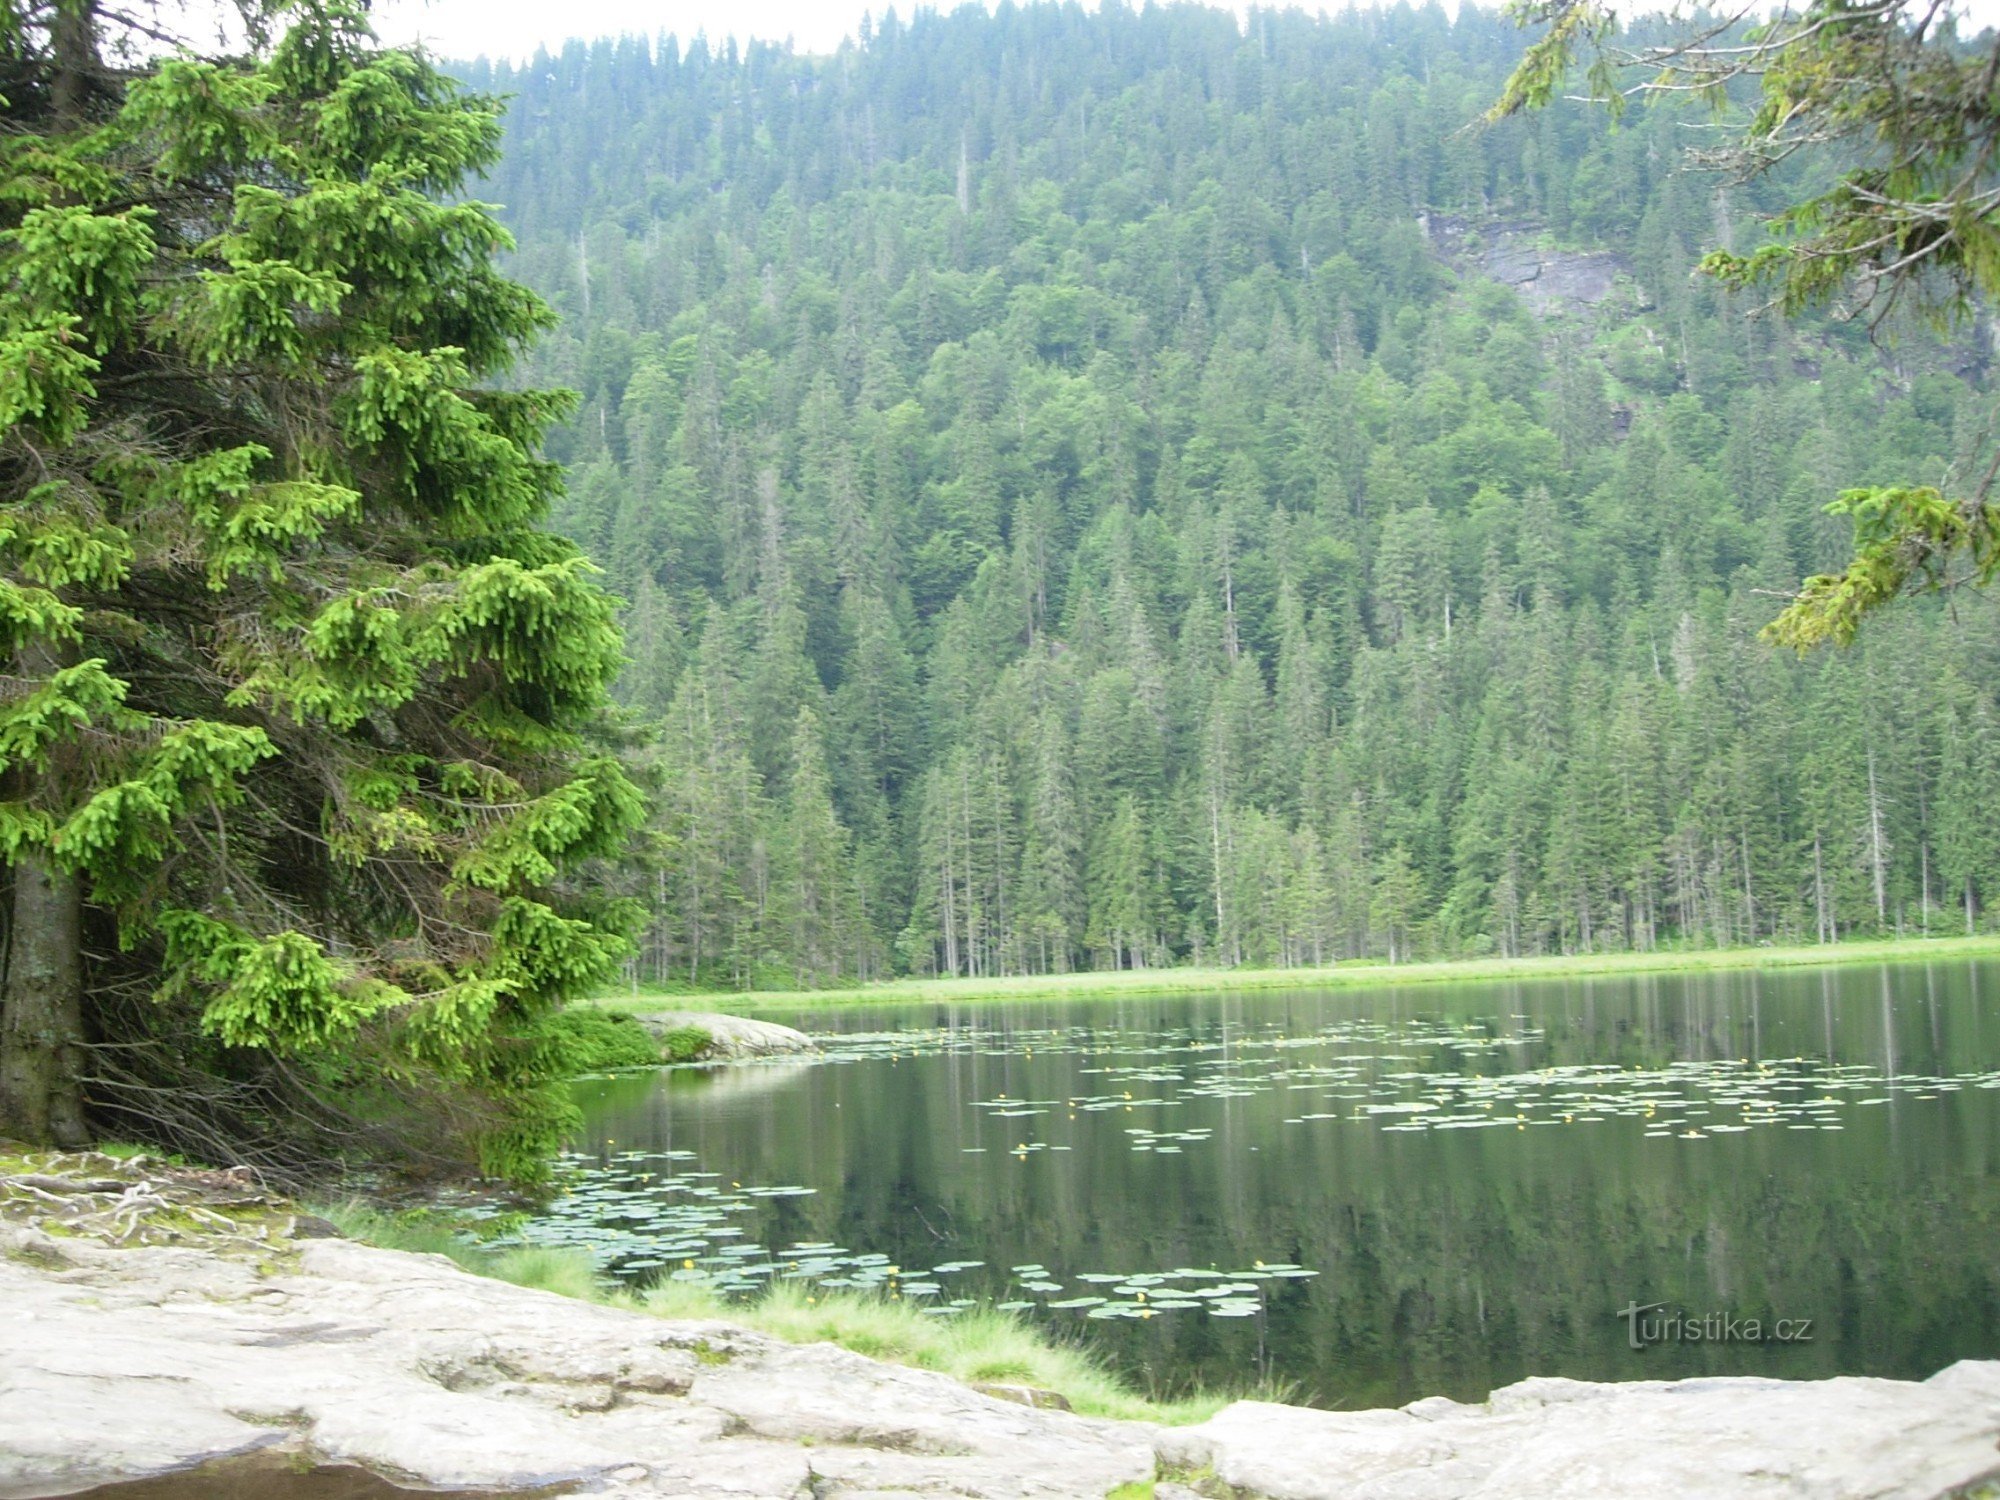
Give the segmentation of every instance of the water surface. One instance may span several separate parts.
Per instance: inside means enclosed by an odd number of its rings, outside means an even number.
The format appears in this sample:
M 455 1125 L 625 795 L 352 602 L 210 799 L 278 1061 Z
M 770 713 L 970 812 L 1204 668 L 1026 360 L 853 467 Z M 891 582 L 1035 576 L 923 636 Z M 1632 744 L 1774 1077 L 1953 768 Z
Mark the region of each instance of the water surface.
M 525 1235 L 588 1246 L 627 1278 L 702 1277 L 742 1289 L 781 1277 L 882 1290 L 951 1317 L 954 1305 L 995 1300 L 1086 1338 L 1155 1387 L 1273 1377 L 1318 1404 L 1371 1407 L 1439 1393 L 1469 1400 L 1531 1373 L 1611 1380 L 1727 1373 L 1925 1377 L 1959 1357 L 2000 1355 L 2000 1019 L 2000 965 L 1958 963 L 1760 974 L 943 1005 L 776 1016 L 829 1037 L 827 1060 L 631 1075 L 580 1084 L 587 1123 L 571 1168 L 576 1191 Z M 1682 1314 L 1681 1335 L 1634 1351 L 1621 1307 Z M 1764 1338 L 1695 1341 L 1695 1323 L 1710 1316 L 1760 1321 Z M 1810 1336 L 1784 1343 L 1768 1336 L 1779 1318 Z

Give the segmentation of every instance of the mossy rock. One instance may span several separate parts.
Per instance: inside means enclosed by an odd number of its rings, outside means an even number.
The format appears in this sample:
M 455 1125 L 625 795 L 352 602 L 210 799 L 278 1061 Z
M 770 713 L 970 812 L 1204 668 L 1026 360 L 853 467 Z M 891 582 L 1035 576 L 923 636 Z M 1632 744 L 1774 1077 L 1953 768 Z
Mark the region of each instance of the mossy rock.
M 660 1059 L 669 1064 L 689 1063 L 705 1059 L 715 1050 L 714 1035 L 704 1027 L 691 1025 L 673 1027 L 657 1034 L 657 1041 Z
M 792 1028 L 765 1021 L 713 1013 L 676 1011 L 639 1014 L 632 1018 L 652 1033 L 668 1062 L 722 1060 L 807 1053 L 818 1050 L 812 1038 Z M 669 1049 L 682 1054 L 670 1056 Z

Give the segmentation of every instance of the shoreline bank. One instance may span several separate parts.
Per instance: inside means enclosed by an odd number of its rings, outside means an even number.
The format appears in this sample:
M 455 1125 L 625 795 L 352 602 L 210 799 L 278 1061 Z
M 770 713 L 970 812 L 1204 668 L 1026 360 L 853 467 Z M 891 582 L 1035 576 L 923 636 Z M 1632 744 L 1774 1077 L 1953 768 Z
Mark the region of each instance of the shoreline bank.
M 1314 968 L 1264 969 L 1163 968 L 995 978 L 903 979 L 862 986 L 816 990 L 706 991 L 667 989 L 606 993 L 589 1002 L 603 1009 L 632 1013 L 684 1008 L 743 1015 L 919 1004 L 1138 998 L 1174 994 L 1414 987 L 1469 983 L 1636 977 L 1667 974 L 1772 971 L 1883 964 L 1901 965 L 2000 958 L 2000 933 L 1973 936 L 1891 939 L 1837 944 L 1454 960 L 1401 964 L 1358 960 Z

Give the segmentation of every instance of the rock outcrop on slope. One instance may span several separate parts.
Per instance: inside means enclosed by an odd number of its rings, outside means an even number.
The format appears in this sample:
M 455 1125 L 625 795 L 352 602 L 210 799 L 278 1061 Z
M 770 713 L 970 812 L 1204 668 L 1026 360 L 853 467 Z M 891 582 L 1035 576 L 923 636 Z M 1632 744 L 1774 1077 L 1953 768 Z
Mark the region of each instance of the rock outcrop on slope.
M 1475 271 L 1515 289 L 1538 317 L 1564 314 L 1591 307 L 1612 297 L 1621 275 L 1629 277 L 1632 268 L 1628 258 L 1606 250 L 1565 250 L 1548 244 L 1538 225 L 1524 221 L 1493 221 L 1476 225 L 1464 219 L 1442 214 L 1421 216 L 1420 223 L 1437 256 L 1461 270 Z
M 75 1493 L 120 1477 L 155 1474 L 262 1450 L 364 1468 L 407 1483 L 498 1491 L 574 1483 L 595 1494 L 722 1500 L 887 1500 L 891 1497 L 1091 1497 L 1158 1479 L 1156 1494 L 1388 1500 L 1779 1499 L 1934 1500 L 2000 1472 L 2000 1363 L 1961 1363 L 1927 1382 L 1718 1380 L 1612 1385 L 1532 1379 L 1474 1406 L 1433 1399 L 1395 1412 L 1333 1413 L 1242 1401 L 1195 1428 L 1092 1419 L 825 1346 L 790 1346 L 724 1323 L 668 1321 L 473 1277 L 447 1260 L 298 1234 L 297 1217 L 240 1180 L 213 1173 L 194 1190 L 158 1168 L 95 1159 L 79 1172 L 45 1160 L 0 1180 L 0 1500 Z

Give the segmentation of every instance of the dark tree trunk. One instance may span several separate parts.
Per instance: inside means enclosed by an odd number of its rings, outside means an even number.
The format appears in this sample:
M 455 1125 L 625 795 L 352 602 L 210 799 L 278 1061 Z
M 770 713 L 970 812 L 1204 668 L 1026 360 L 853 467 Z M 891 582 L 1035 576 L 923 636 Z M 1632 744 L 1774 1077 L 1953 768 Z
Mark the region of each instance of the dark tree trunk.
M 102 67 L 97 44 L 97 0 L 60 0 L 48 24 L 55 65 L 51 94 L 56 116 L 65 128 L 74 128 L 85 120 Z
M 23 854 L 14 865 L 10 940 L 0 1024 L 0 1132 L 34 1144 L 73 1148 L 87 1144 L 82 1095 L 83 1036 L 82 1017 L 81 893 L 77 877 L 62 871 L 43 854 Z
M 0 983 L 0 1132 L 39 1146 L 79 1147 L 88 1143 L 82 1095 L 83 1041 L 82 899 L 79 877 L 64 871 L 43 851 L 23 852 L 13 864 L 4 981 Z M 51 99 L 59 125 L 73 129 L 85 123 L 102 67 L 97 44 L 97 0 L 58 0 L 48 24 L 55 65 Z M 22 649 L 16 668 L 28 679 L 46 678 L 68 654 L 40 640 Z
M 62 869 L 44 848 L 24 848 L 13 863 L 3 976 L 0 980 L 0 1132 L 38 1146 L 79 1147 L 88 1143 L 82 1099 L 83 1019 L 82 900 L 80 878 Z M 20 649 L 12 665 L 22 679 L 45 680 L 75 655 L 75 650 L 36 639 Z M 35 772 L 18 766 L 5 777 L 8 795 L 28 800 L 35 798 Z

